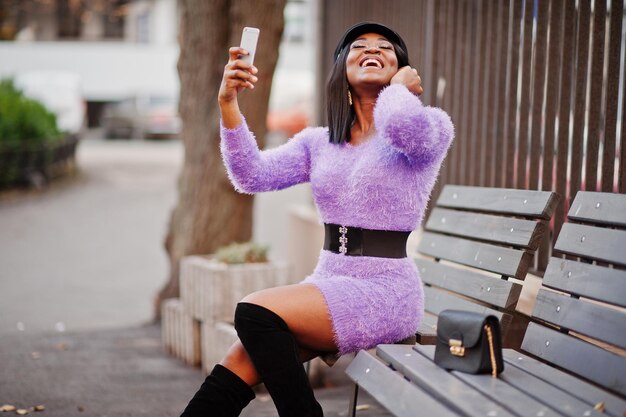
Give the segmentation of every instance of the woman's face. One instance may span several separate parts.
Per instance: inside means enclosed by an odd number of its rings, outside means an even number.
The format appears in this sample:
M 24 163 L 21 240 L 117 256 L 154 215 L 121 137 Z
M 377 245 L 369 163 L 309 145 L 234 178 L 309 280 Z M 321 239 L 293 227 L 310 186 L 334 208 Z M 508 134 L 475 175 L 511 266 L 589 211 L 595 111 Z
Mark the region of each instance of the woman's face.
M 360 36 L 350 44 L 348 55 L 346 59 L 346 69 L 348 82 L 352 88 L 356 88 L 360 87 L 383 86 L 387 85 L 398 70 L 398 63 L 395 51 L 393 45 L 384 37 L 375 33 L 368 33 Z

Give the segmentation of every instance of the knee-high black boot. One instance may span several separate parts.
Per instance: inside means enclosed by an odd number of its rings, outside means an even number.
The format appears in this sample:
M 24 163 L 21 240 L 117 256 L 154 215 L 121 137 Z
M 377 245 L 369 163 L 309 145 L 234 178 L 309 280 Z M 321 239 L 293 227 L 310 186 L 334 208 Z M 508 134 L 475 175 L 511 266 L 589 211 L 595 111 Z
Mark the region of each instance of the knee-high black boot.
M 266 308 L 250 303 L 238 303 L 235 314 L 235 327 L 241 341 L 272 398 L 276 406 L 280 417 L 323 417 L 323 412 L 320 404 L 316 401 L 308 378 L 299 358 L 299 349 L 295 339 L 282 318 Z
M 181 417 L 235 417 L 239 416 L 244 407 L 255 397 L 253 390 L 242 380 L 235 374 L 228 369 L 218 364 L 213 369 L 211 373 L 205 380 L 201 387 L 194 396 L 185 409 Z

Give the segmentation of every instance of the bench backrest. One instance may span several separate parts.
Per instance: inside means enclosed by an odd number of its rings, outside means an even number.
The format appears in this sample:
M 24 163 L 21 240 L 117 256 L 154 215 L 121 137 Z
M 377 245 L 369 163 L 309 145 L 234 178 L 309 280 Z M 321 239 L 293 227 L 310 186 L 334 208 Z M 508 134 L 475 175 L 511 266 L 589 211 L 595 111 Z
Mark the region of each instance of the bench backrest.
M 523 350 L 541 359 L 589 380 L 622 396 L 626 396 L 626 195 L 590 192 L 578 192 L 567 216 L 570 222 L 564 224 L 554 248 L 564 258 L 552 257 L 546 270 L 533 312 L 533 319 L 538 320 L 529 325 L 522 346 Z
M 418 342 L 425 344 L 434 344 L 437 314 L 444 309 L 458 309 L 492 313 L 501 320 L 505 347 L 519 347 L 529 319 L 514 312 L 523 286 L 508 278 L 524 279 L 542 239 L 549 239 L 549 222 L 558 203 L 558 194 L 551 192 L 446 185 L 442 191 L 426 223 L 418 251 L 420 256 L 416 261 L 425 289 L 425 307 L 427 313 L 418 334 Z

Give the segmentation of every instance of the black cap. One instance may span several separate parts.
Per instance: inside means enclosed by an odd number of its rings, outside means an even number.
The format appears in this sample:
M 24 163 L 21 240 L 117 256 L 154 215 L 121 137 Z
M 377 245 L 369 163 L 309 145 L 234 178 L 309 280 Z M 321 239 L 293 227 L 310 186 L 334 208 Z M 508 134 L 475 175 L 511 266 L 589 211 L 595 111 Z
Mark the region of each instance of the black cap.
M 386 26 L 382 24 L 374 22 L 360 22 L 351 27 L 344 33 L 334 52 L 334 59 L 336 60 L 343 47 L 350 43 L 361 35 L 367 33 L 376 33 L 382 35 L 390 41 L 397 43 L 403 50 L 407 50 L 405 43 L 398 33 Z

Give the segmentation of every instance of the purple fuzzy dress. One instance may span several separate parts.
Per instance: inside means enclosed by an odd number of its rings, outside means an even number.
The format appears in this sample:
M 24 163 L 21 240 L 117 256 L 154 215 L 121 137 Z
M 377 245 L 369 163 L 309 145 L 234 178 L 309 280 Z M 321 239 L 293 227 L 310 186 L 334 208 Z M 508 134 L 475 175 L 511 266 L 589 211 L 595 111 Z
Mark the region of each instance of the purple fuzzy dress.
M 245 122 L 233 129 L 222 128 L 221 152 L 230 178 L 238 192 L 251 193 L 281 189 L 310 180 L 315 202 L 323 222 L 379 230 L 412 231 L 419 226 L 442 161 L 454 136 L 454 130 L 449 116 L 440 109 L 426 106 L 404 86 L 396 84 L 385 88 L 378 97 L 374 112 L 376 135 L 359 145 L 329 143 L 327 128 L 307 128 L 280 147 L 260 152 L 255 139 Z M 423 316 L 423 289 L 415 264 L 411 258 L 398 259 L 348 256 L 322 250 L 315 271 L 302 282 L 317 285 L 325 297 L 331 317 L 340 354 L 370 348 L 380 343 L 392 343 L 414 334 Z

